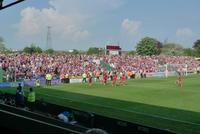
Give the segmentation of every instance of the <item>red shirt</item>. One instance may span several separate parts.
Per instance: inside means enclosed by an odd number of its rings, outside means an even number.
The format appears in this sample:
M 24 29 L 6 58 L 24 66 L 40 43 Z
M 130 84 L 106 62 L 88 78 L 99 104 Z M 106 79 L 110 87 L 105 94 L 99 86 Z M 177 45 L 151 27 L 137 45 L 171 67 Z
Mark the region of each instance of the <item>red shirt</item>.
M 116 81 L 117 79 L 117 75 L 113 75 L 113 81 Z
M 107 75 L 105 74 L 103 74 L 103 79 L 106 80 L 107 80 Z
M 127 80 L 126 79 L 125 75 L 123 75 L 122 78 L 123 81 Z

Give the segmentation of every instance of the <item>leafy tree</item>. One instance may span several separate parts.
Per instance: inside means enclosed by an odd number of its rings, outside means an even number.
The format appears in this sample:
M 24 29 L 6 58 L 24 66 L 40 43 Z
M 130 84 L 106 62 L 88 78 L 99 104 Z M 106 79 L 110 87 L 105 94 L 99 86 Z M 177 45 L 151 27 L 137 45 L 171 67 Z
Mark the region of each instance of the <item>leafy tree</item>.
M 5 49 L 4 39 L 1 37 L 0 38 L 0 51 L 4 51 Z
M 35 49 L 35 52 L 38 53 L 42 53 L 43 51 L 38 45 Z
M 196 40 L 198 41 L 194 42 L 193 48 L 197 48 L 200 47 L 200 40 Z
M 34 53 L 42 53 L 42 50 L 38 45 L 37 48 L 35 44 L 31 44 L 31 46 L 29 47 L 25 47 L 23 50 L 23 52 L 31 54 Z
M 7 53 L 12 53 L 14 51 L 10 48 L 5 48 L 4 52 Z
M 79 51 L 77 49 L 73 49 L 72 54 L 76 54 L 75 55 L 79 54 Z
M 158 44 L 158 43 L 154 38 L 147 37 L 143 38 L 138 44 L 137 43 L 136 50 L 139 55 L 155 55 L 159 53 Z
M 175 55 L 173 56 L 183 55 L 184 53 L 184 49 L 180 44 L 172 43 L 166 43 L 168 44 L 164 44 L 162 50 L 162 54 L 167 55 Z
M 190 48 L 186 48 L 182 51 L 184 51 L 184 55 L 187 56 L 194 56 L 194 50 Z
M 200 40 L 198 40 L 195 42 L 194 43 L 193 47 L 195 51 L 195 55 L 199 57 L 200 57 Z
M 92 47 L 88 49 L 87 54 L 89 55 L 96 54 L 100 54 L 101 51 L 98 49 L 100 48 Z
M 27 53 L 31 53 L 31 51 L 30 47 L 25 47 L 23 50 L 23 52 Z
M 161 54 L 163 45 L 160 41 L 157 41 L 157 47 L 158 49 L 157 53 L 158 55 Z
M 136 55 L 136 51 L 130 51 L 129 50 L 128 55 L 134 55 L 132 56 Z
M 55 51 L 52 49 L 47 49 L 45 52 L 49 54 L 53 54 Z

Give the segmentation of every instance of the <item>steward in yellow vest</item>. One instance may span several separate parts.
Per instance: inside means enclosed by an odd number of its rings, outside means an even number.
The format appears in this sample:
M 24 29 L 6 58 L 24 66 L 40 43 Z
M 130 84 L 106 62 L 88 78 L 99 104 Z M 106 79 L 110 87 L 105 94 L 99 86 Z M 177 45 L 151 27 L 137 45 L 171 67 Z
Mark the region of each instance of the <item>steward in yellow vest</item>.
M 29 91 L 27 100 L 28 106 L 31 112 L 32 111 L 34 110 L 36 98 L 35 93 L 31 87 L 30 89 L 30 93 Z
M 35 82 L 35 86 L 38 87 L 40 87 L 40 80 L 38 78 Z
M 67 72 L 65 75 L 65 83 L 70 83 L 69 74 Z
M 46 74 L 46 78 L 45 76 L 46 80 L 46 84 L 48 85 L 51 85 L 52 75 L 50 73 Z

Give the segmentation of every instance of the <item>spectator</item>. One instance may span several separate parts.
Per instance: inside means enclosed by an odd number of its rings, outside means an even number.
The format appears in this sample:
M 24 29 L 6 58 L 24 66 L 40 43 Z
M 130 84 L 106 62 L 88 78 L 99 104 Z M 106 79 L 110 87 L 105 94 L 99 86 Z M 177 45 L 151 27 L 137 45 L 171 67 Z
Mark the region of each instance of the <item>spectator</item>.
M 52 77 L 51 73 L 47 73 L 46 76 L 46 85 L 51 85 Z
M 70 82 L 69 75 L 67 72 L 65 75 L 65 83 L 69 83 Z
M 92 85 L 92 74 L 88 73 L 88 81 L 90 88 Z
M 25 108 L 23 107 L 25 107 L 24 98 L 24 93 L 22 89 L 21 84 L 19 84 L 19 86 L 17 88 L 15 98 L 15 102 L 17 107 Z
M 73 114 L 67 111 L 65 111 L 59 114 L 58 115 L 57 117 L 65 123 L 68 123 L 73 122 L 74 124 L 74 118 Z
M 61 83 L 64 83 L 65 77 L 64 73 L 61 73 L 60 75 L 60 79 Z
M 85 82 L 86 84 L 87 80 L 86 82 L 87 74 L 84 72 L 82 75 L 82 83 Z
M 40 87 L 40 80 L 38 79 L 36 79 L 35 84 L 36 87 Z
M 92 128 L 88 130 L 84 133 L 87 134 L 106 134 L 108 133 L 104 130 L 97 128 Z
M 45 74 L 49 73 L 56 77 L 59 77 L 61 73 L 67 74 L 70 76 L 80 76 L 89 70 L 99 72 L 96 74 L 97 80 L 100 76 L 98 75 L 102 74 L 104 69 L 107 69 L 101 64 L 100 60 L 104 61 L 105 65 L 110 68 L 115 70 L 115 71 L 119 72 L 123 69 L 125 72 L 129 72 L 129 77 L 131 77 L 131 70 L 137 72 L 141 69 L 146 69 L 146 73 L 157 72 L 161 71 L 160 65 L 161 67 L 165 64 L 171 64 L 183 66 L 187 64 L 187 71 L 189 72 L 196 71 L 200 72 L 198 69 L 200 62 L 193 57 L 183 56 L 165 56 L 161 55 L 155 56 L 112 56 L 113 57 L 105 56 L 97 56 L 93 55 L 89 56 L 85 55 L 73 55 L 59 54 L 55 55 L 39 54 L 0 54 L 1 68 L 6 72 L 7 76 L 7 80 L 12 81 L 21 79 L 26 78 L 32 79 L 32 77 L 41 78 L 45 78 Z M 140 77 L 143 77 L 142 72 Z M 84 83 L 85 81 L 87 79 L 84 79 Z

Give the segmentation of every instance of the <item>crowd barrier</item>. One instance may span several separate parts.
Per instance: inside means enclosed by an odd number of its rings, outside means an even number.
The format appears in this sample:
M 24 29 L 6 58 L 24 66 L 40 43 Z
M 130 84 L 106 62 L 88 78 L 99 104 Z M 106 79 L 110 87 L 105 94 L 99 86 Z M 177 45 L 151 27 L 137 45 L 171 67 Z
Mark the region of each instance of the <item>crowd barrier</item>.
M 147 77 L 163 77 L 176 76 L 177 74 L 177 72 L 176 71 L 173 71 L 169 72 L 165 73 L 167 72 L 157 72 L 151 73 L 147 73 Z M 197 73 L 194 71 L 188 71 L 190 72 L 182 72 L 182 75 L 189 75 Z
M 19 83 L 21 83 L 21 86 L 24 86 L 24 83 L 22 82 L 0 82 L 0 88 L 5 87 L 18 87 Z
M 36 79 L 25 79 L 21 81 L 21 82 L 0 82 L 0 87 L 17 87 L 19 83 L 21 83 L 22 86 L 34 86 L 36 82 Z M 171 76 L 176 76 L 177 74 L 177 72 L 173 71 L 174 72 L 169 72 L 166 74 L 165 72 L 161 72 L 147 73 L 146 76 L 149 77 L 158 77 L 163 78 Z M 69 79 L 69 81 L 64 83 L 81 83 L 82 81 L 82 79 L 80 78 L 72 78 L 74 79 Z M 51 84 L 53 85 L 60 84 L 61 82 L 59 78 L 53 78 L 55 79 L 51 80 Z M 182 75 L 188 75 L 194 74 L 198 72 L 192 71 L 189 72 L 187 72 L 187 74 L 184 72 L 182 72 Z M 46 80 L 43 78 L 40 79 L 40 84 L 43 85 L 47 84 L 46 83 Z M 93 78 L 93 82 L 95 82 L 98 80 L 95 78 Z M 140 76 L 138 75 L 136 75 L 135 78 L 140 78 Z M 198 73 L 199 75 L 199 72 Z

